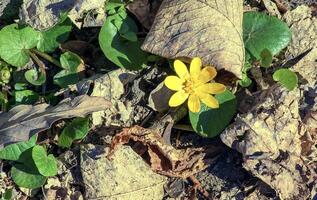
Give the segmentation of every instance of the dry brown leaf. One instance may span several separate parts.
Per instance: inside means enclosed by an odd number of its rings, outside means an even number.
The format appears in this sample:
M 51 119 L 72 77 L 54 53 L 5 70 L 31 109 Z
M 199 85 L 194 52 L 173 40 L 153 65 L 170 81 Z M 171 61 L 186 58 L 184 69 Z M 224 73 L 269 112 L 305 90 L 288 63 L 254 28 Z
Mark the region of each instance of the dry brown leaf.
M 317 18 L 313 17 L 311 8 L 307 6 L 303 5 L 304 6 L 299 6 L 295 9 L 287 12 L 284 16 L 286 22 L 290 27 L 291 32 L 292 30 L 292 39 L 291 43 L 288 48 L 287 52 L 287 56 L 293 58 L 317 46 Z
M 154 173 L 148 165 L 143 161 L 141 157 L 128 146 L 121 146 L 114 154 L 111 161 L 106 157 L 108 148 L 104 146 L 88 144 L 86 145 L 82 145 L 80 149 L 81 155 L 81 159 L 80 164 L 81 172 L 85 186 L 86 199 L 124 200 L 139 199 L 159 200 L 163 199 L 164 193 L 164 185 L 167 179 L 167 178 L 161 175 Z
M 300 100 L 299 90 L 295 90 L 290 92 L 278 86 L 273 86 L 268 91 L 264 91 L 259 97 L 260 101 L 249 113 L 238 116 L 233 124 L 227 130 L 222 133 L 221 138 L 224 143 L 230 147 L 242 153 L 244 160 L 243 166 L 254 175 L 262 180 L 273 188 L 277 193 L 281 199 L 308 199 L 312 190 L 311 185 L 314 178 L 313 169 L 305 160 L 305 155 L 302 154 L 302 148 L 305 126 L 301 121 L 299 114 L 299 98 Z
M 299 61 L 296 65 L 292 67 L 293 71 L 294 71 L 301 75 L 300 79 L 301 78 L 304 79 L 309 87 L 316 87 L 317 83 L 317 48 L 313 48 L 308 54 Z
M 0 113 L 0 149 L 9 144 L 28 140 L 31 136 L 49 128 L 52 124 L 58 120 L 67 118 L 78 117 L 82 117 L 90 113 L 97 111 L 104 110 L 110 107 L 111 103 L 103 98 L 99 97 L 91 97 L 84 95 L 71 99 L 66 99 L 60 102 L 57 106 L 51 107 L 47 104 L 41 104 L 33 106 L 31 105 L 20 105 L 13 108 L 7 113 Z
M 146 148 L 150 157 L 150 164 L 152 169 L 157 172 L 161 174 L 173 177 L 187 178 L 192 175 L 206 168 L 211 160 L 207 158 L 210 153 L 217 153 L 220 149 L 216 147 L 186 148 L 187 149 L 176 149 L 172 146 L 165 143 L 162 137 L 155 130 L 147 129 L 143 128 L 139 126 L 135 126 L 130 128 L 126 128 L 119 134 L 114 137 L 112 143 L 111 147 L 111 151 L 109 154 L 110 157 L 116 149 L 122 145 L 127 143 L 130 141 L 138 142 L 142 146 Z
M 241 79 L 241 70 L 244 63 L 244 48 L 242 36 L 243 0 L 226 1 L 220 0 L 207 0 L 203 1 L 197 0 L 165 0 L 162 4 L 149 33 L 148 34 L 142 47 L 143 50 L 168 58 L 183 58 L 186 60 L 197 56 L 202 58 L 204 65 L 214 65 L 219 69 L 224 69 L 231 72 Z
M 150 29 L 151 26 L 154 20 L 156 14 L 162 2 L 162 0 L 134 0 L 132 3 L 128 4 L 127 9 L 134 14 L 145 28 Z

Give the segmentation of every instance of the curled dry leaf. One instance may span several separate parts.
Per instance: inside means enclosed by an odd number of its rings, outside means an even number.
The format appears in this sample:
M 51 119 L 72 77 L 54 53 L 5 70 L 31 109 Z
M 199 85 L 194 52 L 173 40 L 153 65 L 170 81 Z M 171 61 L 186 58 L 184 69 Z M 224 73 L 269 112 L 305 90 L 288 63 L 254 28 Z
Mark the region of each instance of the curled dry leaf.
M 206 168 L 211 161 L 212 160 L 207 158 L 212 154 L 218 153 L 219 149 L 218 147 L 206 147 L 196 148 L 176 149 L 172 146 L 165 143 L 163 139 L 160 135 L 156 130 L 146 129 L 139 126 L 135 126 L 130 128 L 126 128 L 119 134 L 114 137 L 111 146 L 111 151 L 109 154 L 110 157 L 122 144 L 125 144 L 131 141 L 137 142 L 138 147 L 143 147 L 143 153 L 147 151 L 149 155 L 150 159 L 150 165 L 153 170 L 159 173 L 167 176 L 184 178 L 184 179 Z
M 104 110 L 110 107 L 111 103 L 103 98 L 99 97 L 91 97 L 85 95 L 79 96 L 73 99 L 68 98 L 62 101 L 57 105 L 51 108 L 48 104 L 39 104 L 34 106 L 30 105 L 20 105 L 13 108 L 7 113 L 0 113 L 0 149 L 4 147 L 5 145 L 22 141 L 26 141 L 35 134 L 36 134 L 44 130 L 49 129 L 52 124 L 58 120 L 67 118 L 78 117 L 82 117 L 90 113 L 97 111 Z
M 204 65 L 214 65 L 219 69 L 224 69 L 231 72 L 241 79 L 241 70 L 244 63 L 244 48 L 242 36 L 243 0 L 226 1 L 220 0 L 207 0 L 203 1 L 195 0 L 164 0 L 159 11 L 142 47 L 143 50 L 168 58 L 192 58 L 197 56 L 202 58 Z
M 299 90 L 295 90 L 290 92 L 285 89 L 275 85 L 268 90 L 259 95 L 260 102 L 251 109 L 251 111 L 236 118 L 234 123 L 222 133 L 221 138 L 224 143 L 230 147 L 242 153 L 244 160 L 243 166 L 254 175 L 262 180 L 273 188 L 277 193 L 281 199 L 308 199 L 312 190 L 311 185 L 315 177 L 312 166 L 307 163 L 304 158 L 308 159 L 303 152 L 302 145 L 307 142 L 303 140 L 305 125 L 301 121 L 299 114 L 299 98 L 300 100 Z

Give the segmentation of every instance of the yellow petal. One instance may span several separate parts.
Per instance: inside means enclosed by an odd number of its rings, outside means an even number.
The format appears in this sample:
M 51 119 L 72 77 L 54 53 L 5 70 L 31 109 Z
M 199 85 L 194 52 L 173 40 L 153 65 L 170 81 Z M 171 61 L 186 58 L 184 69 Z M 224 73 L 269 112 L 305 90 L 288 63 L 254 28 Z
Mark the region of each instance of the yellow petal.
M 200 98 L 202 102 L 206 105 L 211 108 L 219 108 L 219 103 L 217 99 L 211 95 L 204 95 L 203 98 Z
M 198 92 L 211 94 L 219 94 L 225 91 L 226 89 L 225 85 L 218 83 L 208 83 L 204 84 L 198 87 L 196 90 L 198 90 Z
M 177 75 L 182 79 L 188 79 L 189 77 L 189 73 L 187 67 L 183 62 L 179 60 L 175 60 L 174 63 L 174 68 Z
M 217 68 L 213 67 L 208 66 L 208 67 L 203 68 L 200 73 L 199 77 L 199 81 L 203 82 L 201 83 L 206 83 L 210 81 L 216 77 L 217 73 L 216 69 Z
M 195 112 L 196 113 L 200 111 L 200 101 L 198 96 L 196 95 L 190 95 L 188 99 L 188 107 L 191 112 Z
M 190 75 L 193 77 L 198 77 L 201 70 L 202 64 L 202 62 L 200 58 L 198 57 L 196 57 L 192 59 L 190 66 Z
M 179 78 L 180 77 L 174 76 L 170 76 L 166 77 L 166 78 L 164 82 L 167 87 L 171 90 L 178 91 L 182 90 L 183 84 L 184 81 Z
M 179 91 L 172 95 L 169 101 L 169 106 L 172 107 L 176 107 L 184 103 L 188 97 L 189 95 L 190 94 L 186 93 L 182 90 L 180 91 Z

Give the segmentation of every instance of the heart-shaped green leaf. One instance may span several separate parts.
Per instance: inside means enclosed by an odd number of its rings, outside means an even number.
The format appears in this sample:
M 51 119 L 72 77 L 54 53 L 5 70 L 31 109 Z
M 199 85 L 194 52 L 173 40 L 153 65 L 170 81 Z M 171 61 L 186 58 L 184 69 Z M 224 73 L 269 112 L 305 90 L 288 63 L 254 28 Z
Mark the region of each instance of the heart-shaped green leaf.
M 39 95 L 35 92 L 31 90 L 23 90 L 19 91 L 14 91 L 15 103 L 18 104 L 32 104 L 36 102 L 39 98 Z
M 70 32 L 72 28 L 72 24 L 70 20 L 68 18 L 64 19 L 64 20 L 48 30 L 40 32 L 39 35 L 39 40 L 37 44 L 37 49 L 43 52 L 53 52 L 59 45 L 67 40 Z
M 141 42 L 137 40 L 136 35 L 137 27 L 134 21 L 128 16 L 121 13 L 116 13 L 116 14 L 109 16 L 106 20 L 100 32 L 99 37 L 99 43 L 102 50 L 106 57 L 115 64 L 120 67 L 132 70 L 136 70 L 141 69 L 144 65 L 147 59 L 147 54 L 141 50 Z
M 31 137 L 30 140 L 25 142 L 21 142 L 9 145 L 2 149 L 1 148 L 0 155 L 0 159 L 16 161 L 19 160 L 20 157 L 22 153 L 36 145 L 37 135 L 35 135 Z
M 25 72 L 25 79 L 30 83 L 33 85 L 39 86 L 45 83 L 46 81 L 46 74 L 44 72 L 35 70 L 36 69 L 31 69 Z
M 228 90 L 220 94 L 215 96 L 221 106 L 217 109 L 209 109 L 206 105 L 202 104 L 200 112 L 197 113 L 189 112 L 190 121 L 194 130 L 199 134 L 204 137 L 214 137 L 220 134 L 228 124 L 229 124 L 236 112 L 237 103 L 234 95 Z
M 59 146 L 68 148 L 71 147 L 73 141 L 83 139 L 87 134 L 89 130 L 89 122 L 88 118 L 76 118 L 69 124 L 64 128 L 59 138 L 58 144 Z
M 32 152 L 32 157 L 37 168 L 41 175 L 48 177 L 49 176 L 53 176 L 57 174 L 57 165 L 55 157 L 52 154 L 48 155 L 47 155 L 46 151 L 43 146 L 37 145 L 33 147 Z
M 18 186 L 26 188 L 33 189 L 41 187 L 46 181 L 46 177 L 40 174 L 36 166 L 32 157 L 32 154 L 33 148 L 29 148 L 22 153 L 16 163 L 14 163 L 12 168 L 11 169 L 11 175 L 13 180 Z
M 280 69 L 276 71 L 275 71 L 273 75 L 273 79 L 278 82 L 289 90 L 291 91 L 291 90 L 295 89 L 298 83 L 298 78 L 296 74 L 292 71 L 288 69 Z
M 11 169 L 11 175 L 13 180 L 18 186 L 31 189 L 35 189 L 41 187 L 45 183 L 47 178 L 38 173 L 35 173 L 29 170 L 22 164 L 15 164 Z
M 243 37 L 246 50 L 254 56 L 257 60 L 261 60 L 261 52 L 265 49 L 269 50 L 273 56 L 277 54 L 288 45 L 291 39 L 291 32 L 287 25 L 276 17 L 269 16 L 263 13 L 255 12 L 248 12 L 244 14 L 243 25 Z
M 19 28 L 17 24 L 13 24 L 5 27 L 0 31 L 0 56 L 3 60 L 12 65 L 18 67 L 22 67 L 28 63 L 30 58 L 28 51 L 30 49 L 36 47 L 38 40 L 39 36 L 39 32 L 33 30 L 32 28 L 28 27 Z

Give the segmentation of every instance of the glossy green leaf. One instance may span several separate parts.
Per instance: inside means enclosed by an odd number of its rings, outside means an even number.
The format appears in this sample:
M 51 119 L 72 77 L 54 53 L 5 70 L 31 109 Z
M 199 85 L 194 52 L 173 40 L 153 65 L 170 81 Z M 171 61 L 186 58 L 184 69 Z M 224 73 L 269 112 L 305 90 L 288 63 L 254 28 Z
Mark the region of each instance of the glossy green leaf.
M 118 12 L 112 16 L 108 16 L 100 32 L 99 37 L 99 43 L 102 50 L 106 57 L 112 62 L 118 66 L 124 68 L 132 70 L 136 70 L 141 69 L 144 65 L 147 59 L 147 54 L 140 49 L 142 42 L 136 40 L 137 27 L 134 21 L 128 16 Z
M 32 152 L 32 157 L 37 168 L 41 175 L 48 177 L 49 176 L 55 176 L 57 173 L 57 163 L 55 158 L 54 155 L 50 154 L 51 155 L 47 155 L 47 153 L 43 146 L 37 145 L 33 147 Z
M 67 17 L 65 20 L 59 23 L 53 27 L 48 30 L 40 32 L 39 35 L 39 40 L 37 44 L 37 49 L 43 52 L 53 52 L 59 45 L 67 40 L 69 36 L 69 34 L 72 28 L 72 24 L 70 20 Z
M 88 118 L 76 118 L 69 124 L 64 128 L 59 138 L 58 145 L 62 147 L 68 148 L 71 147 L 72 144 L 74 140 L 79 140 L 84 138 L 87 134 L 89 130 L 89 122 Z
M 298 83 L 298 78 L 296 74 L 292 71 L 288 69 L 280 69 L 276 71 L 275 71 L 273 75 L 273 79 L 278 82 L 289 90 L 291 91 L 292 90 L 296 88 Z
M 39 86 L 45 83 L 46 81 L 46 74 L 40 71 L 38 71 L 35 69 L 31 69 L 25 72 L 25 79 L 30 83 L 33 85 Z
M 66 70 L 63 70 L 61 71 L 55 75 L 53 79 L 54 79 L 54 84 L 55 84 L 63 88 L 66 88 L 68 85 L 75 84 L 79 81 L 79 77 L 77 73 L 73 73 Z
M 23 152 L 16 163 L 14 163 L 12 168 L 11 169 L 11 175 L 13 180 L 18 186 L 26 188 L 33 189 L 41 187 L 46 181 L 46 177 L 40 174 L 36 166 L 32 157 L 32 148 L 30 148 Z
M 75 72 L 77 73 L 78 68 L 83 62 L 81 58 L 76 54 L 71 52 L 67 52 L 63 54 L 62 54 L 60 58 L 60 61 L 62 68 L 70 72 Z
M 16 91 L 14 92 L 15 102 L 17 104 L 32 104 L 39 100 L 39 95 L 33 91 L 31 90 L 22 90 L 20 91 Z
M 11 175 L 13 180 L 18 186 L 26 188 L 33 189 L 39 188 L 43 185 L 45 184 L 47 178 L 38 173 L 33 173 L 28 171 L 30 170 L 25 169 L 24 165 L 20 164 L 17 164 L 13 166 L 11 170 Z
M 4 148 L 0 150 L 0 159 L 16 161 L 19 160 L 20 157 L 22 153 L 31 148 L 34 146 L 35 146 L 37 139 L 37 135 L 35 135 L 31 137 L 30 140 L 25 142 L 21 142 L 9 145 Z
M 258 60 L 262 59 L 260 53 L 265 49 L 269 50 L 273 56 L 277 54 L 288 45 L 291 39 L 291 32 L 287 25 L 276 17 L 269 16 L 263 13 L 255 12 L 248 12 L 244 14 L 243 25 L 243 37 L 246 50 L 254 56 Z
M 228 90 L 227 90 L 221 94 L 215 96 L 221 106 L 217 109 L 211 109 L 202 103 L 200 112 L 197 113 L 189 112 L 190 121 L 194 130 L 200 135 L 204 137 L 214 137 L 220 134 L 225 128 L 229 124 L 236 112 L 237 106 L 237 102 L 235 96 Z
M 17 24 L 13 24 L 4 27 L 0 32 L 0 56 L 3 60 L 12 65 L 16 67 L 22 67 L 28 63 L 30 59 L 28 52 L 29 49 L 36 47 L 38 40 L 39 36 L 39 32 L 33 30 L 32 28 L 28 27 L 19 28 Z

